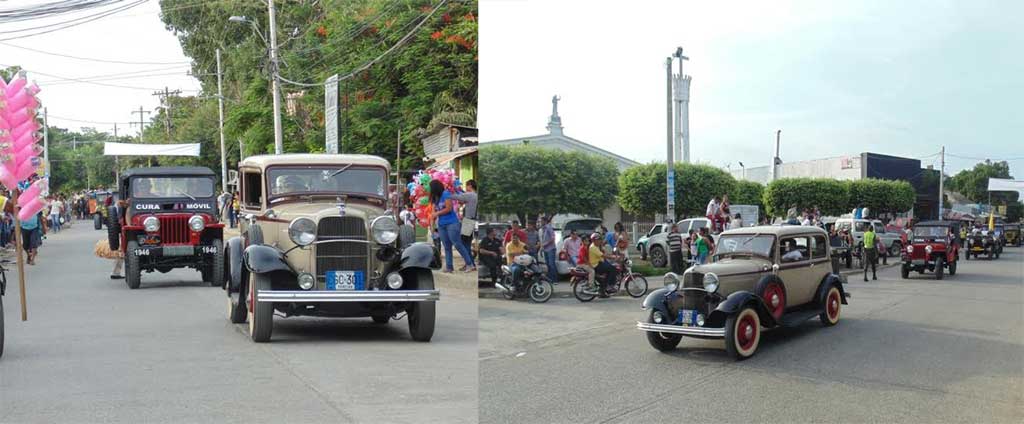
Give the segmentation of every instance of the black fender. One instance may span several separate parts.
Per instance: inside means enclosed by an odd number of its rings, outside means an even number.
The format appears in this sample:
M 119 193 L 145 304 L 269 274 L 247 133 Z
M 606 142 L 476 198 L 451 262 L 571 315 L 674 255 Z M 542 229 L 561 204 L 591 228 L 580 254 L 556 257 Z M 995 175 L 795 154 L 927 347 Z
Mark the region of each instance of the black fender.
M 229 292 L 238 292 L 242 281 L 246 280 L 245 272 L 247 271 L 243 265 L 243 240 L 239 235 L 226 241 L 224 245 L 226 263 L 225 267 L 228 273 L 227 283 Z
M 251 245 L 244 250 L 244 261 L 246 269 L 250 272 L 258 274 L 263 274 L 280 271 L 286 271 L 293 276 L 298 275 L 286 261 L 282 252 L 276 248 L 266 245 Z
M 663 316 L 670 321 L 674 319 L 668 309 L 668 301 L 673 297 L 678 296 L 677 292 L 664 288 L 660 288 L 653 291 L 646 296 L 643 302 L 643 309 L 653 309 L 662 313 Z
M 402 251 L 399 265 L 399 269 L 403 271 L 409 268 L 417 268 L 430 269 L 435 259 L 435 250 L 433 245 L 425 242 L 417 242 L 411 244 Z
M 842 304 L 846 305 L 848 304 L 847 295 L 843 287 L 842 281 L 839 275 L 835 274 L 828 274 L 821 282 L 817 290 L 815 298 L 819 305 L 824 305 L 825 301 L 825 298 L 830 287 L 834 286 L 839 290 Z
M 775 319 L 771 314 L 769 309 L 762 299 L 756 294 L 749 291 L 737 291 L 732 293 L 723 301 L 719 303 L 715 310 L 710 313 L 705 322 L 705 327 L 724 327 L 727 317 L 736 313 L 743 308 L 749 305 L 753 307 L 759 316 L 762 326 L 771 327 L 778 325 Z

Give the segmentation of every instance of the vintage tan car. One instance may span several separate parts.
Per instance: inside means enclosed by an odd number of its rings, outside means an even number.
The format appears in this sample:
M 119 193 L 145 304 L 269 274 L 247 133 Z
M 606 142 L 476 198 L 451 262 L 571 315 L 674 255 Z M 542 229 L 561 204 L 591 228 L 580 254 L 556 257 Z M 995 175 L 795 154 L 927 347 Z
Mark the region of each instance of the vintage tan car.
M 822 228 L 805 226 L 760 226 L 731 230 L 721 233 L 711 263 L 690 267 L 681 276 L 671 273 L 666 275 L 664 288 L 653 291 L 645 300 L 643 306 L 648 312 L 647 321 L 637 323 L 638 329 L 645 331 L 649 343 L 658 351 L 674 350 L 683 336 L 703 338 L 724 338 L 727 352 L 737 359 L 746 359 L 756 353 L 763 330 L 798 325 L 817 315 L 826 327 L 839 322 L 841 305 L 847 304 L 848 293 L 843 288 L 844 282 L 831 258 L 828 236 Z
M 431 244 L 414 242 L 414 233 L 398 225 L 394 214 L 387 206 L 389 163 L 381 157 L 363 155 L 286 154 L 248 157 L 239 163 L 241 236 L 227 240 L 225 252 L 229 320 L 234 323 L 248 322 L 251 339 L 256 342 L 267 342 L 271 336 L 275 311 L 285 316 L 370 317 L 378 324 L 407 317 L 412 338 L 417 341 L 430 341 L 435 325 L 435 303 L 440 296 L 434 285 L 431 267 L 436 266 L 435 249 Z

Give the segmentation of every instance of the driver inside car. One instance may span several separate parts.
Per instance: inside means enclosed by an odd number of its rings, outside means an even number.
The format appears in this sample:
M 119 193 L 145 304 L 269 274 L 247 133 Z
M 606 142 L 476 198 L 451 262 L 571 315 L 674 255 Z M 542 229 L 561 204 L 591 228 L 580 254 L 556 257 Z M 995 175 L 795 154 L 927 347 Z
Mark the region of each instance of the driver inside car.
M 275 182 L 275 190 L 276 194 L 295 192 L 302 192 L 309 191 L 309 189 L 300 177 L 293 175 L 278 176 Z
M 793 262 L 802 260 L 803 256 L 797 246 L 796 240 L 787 240 L 786 249 L 787 253 L 782 256 L 782 262 Z
M 157 197 L 157 194 L 152 191 L 152 185 L 150 179 L 146 178 L 141 178 L 135 181 L 135 186 L 134 190 L 135 197 L 147 198 L 152 197 Z

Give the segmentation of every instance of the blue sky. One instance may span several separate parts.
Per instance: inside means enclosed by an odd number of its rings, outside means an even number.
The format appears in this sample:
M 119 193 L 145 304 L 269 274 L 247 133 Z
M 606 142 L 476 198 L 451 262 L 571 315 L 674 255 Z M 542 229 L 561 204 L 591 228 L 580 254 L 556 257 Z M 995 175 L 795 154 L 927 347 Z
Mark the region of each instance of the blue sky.
M 789 161 L 853 154 L 865 151 L 913 157 L 930 156 L 945 144 L 949 174 L 978 162 L 952 156 L 1011 158 L 1011 170 L 1018 179 L 1024 179 L 1024 80 L 1024 54 L 1024 1 L 965 2 L 830 2 L 658 2 L 510 1 L 482 0 L 479 124 L 484 141 L 543 133 L 553 93 L 562 96 L 560 107 L 566 134 L 642 162 L 665 159 L 665 57 L 681 44 L 691 60 L 684 66 L 693 79 L 690 108 L 691 154 L 696 161 L 737 168 L 740 160 L 750 167 L 769 163 L 776 129 L 782 129 L 782 159 Z M 938 163 L 937 158 L 928 157 L 923 164 Z

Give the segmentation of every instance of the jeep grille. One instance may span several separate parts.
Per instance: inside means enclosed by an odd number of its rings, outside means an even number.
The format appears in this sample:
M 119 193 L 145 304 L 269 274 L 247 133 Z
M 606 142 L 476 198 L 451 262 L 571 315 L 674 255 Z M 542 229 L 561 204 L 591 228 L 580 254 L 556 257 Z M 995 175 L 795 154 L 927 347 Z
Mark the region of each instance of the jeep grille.
M 316 271 L 318 280 L 325 281 L 325 271 L 338 270 L 363 271 L 366 278 L 368 258 L 370 251 L 370 245 L 365 243 L 341 243 L 325 243 L 316 245 Z M 319 241 L 336 240 L 356 240 L 367 241 L 366 227 L 363 219 L 356 217 L 349 217 L 328 217 L 321 219 L 318 224 L 317 235 Z
M 160 223 L 159 235 L 163 244 L 190 244 L 190 230 L 187 223 L 190 216 L 163 216 L 157 215 L 159 219 Z

